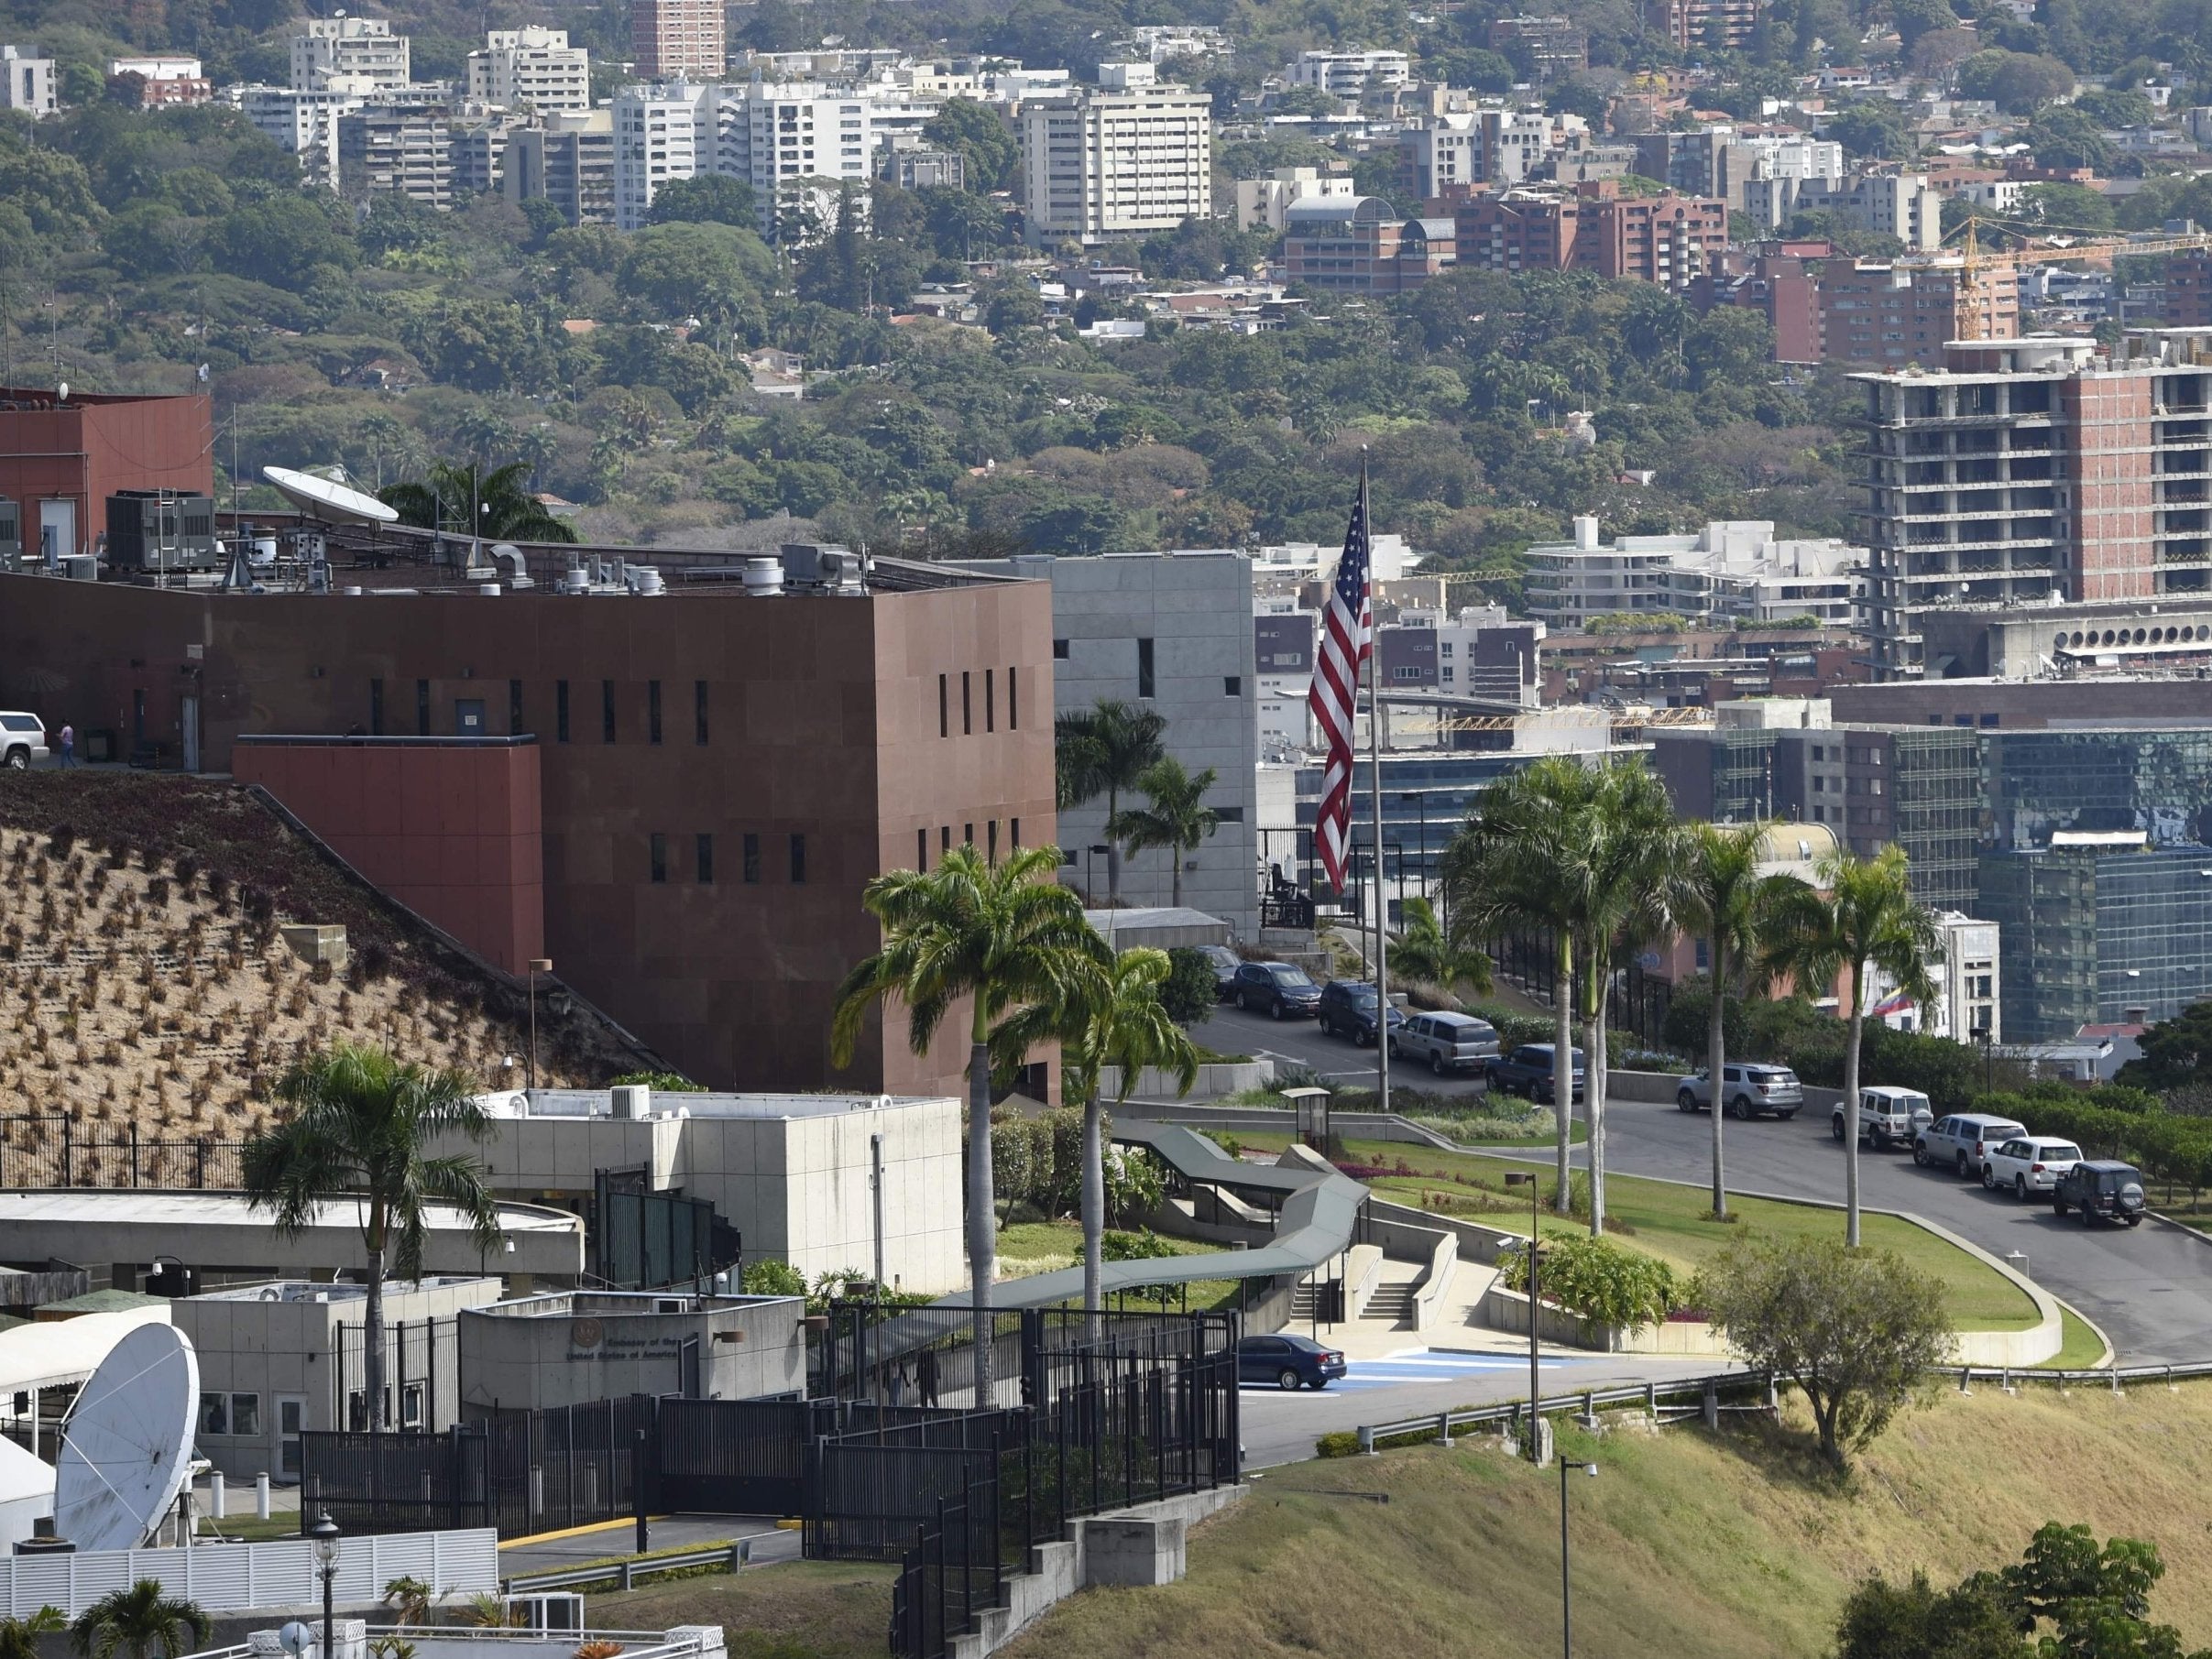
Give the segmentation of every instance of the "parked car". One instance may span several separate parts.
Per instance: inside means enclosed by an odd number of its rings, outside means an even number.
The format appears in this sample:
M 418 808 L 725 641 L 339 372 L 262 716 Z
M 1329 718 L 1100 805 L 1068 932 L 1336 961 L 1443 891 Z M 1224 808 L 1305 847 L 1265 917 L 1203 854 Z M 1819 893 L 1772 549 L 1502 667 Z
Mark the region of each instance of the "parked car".
M 1287 1332 L 1271 1335 L 1243 1337 L 1237 1345 L 1239 1382 L 1271 1382 L 1287 1392 L 1304 1387 L 1322 1389 L 1347 1374 L 1344 1355 L 1305 1336 Z
M 1461 1013 L 1441 1011 L 1418 1014 L 1392 1032 L 1392 1054 L 1427 1063 L 1433 1074 L 1482 1071 L 1501 1053 L 1498 1033 L 1487 1021 Z
M 1553 1043 L 1521 1044 L 1509 1053 L 1488 1060 L 1484 1072 L 1490 1089 L 1523 1095 L 1533 1101 L 1549 1104 L 1555 1103 Z M 1584 1098 L 1586 1079 L 1585 1053 L 1578 1048 L 1571 1050 L 1571 1098 L 1576 1102 Z
M 2082 1159 L 2080 1149 L 2069 1141 L 2028 1136 L 2008 1140 L 1995 1148 L 1984 1164 L 1983 1185 L 1993 1190 L 2009 1188 L 2021 1200 L 2051 1192 L 2066 1171 Z
M 1322 988 L 1298 966 L 1278 962 L 1241 963 L 1235 977 L 1232 999 L 1244 1011 L 1265 1012 L 1274 1020 L 1311 1017 L 1318 1011 Z
M 1804 1102 L 1801 1086 L 1794 1072 L 1786 1066 L 1749 1063 L 1725 1064 L 1722 1097 L 1728 1115 L 1744 1120 L 1767 1112 L 1785 1120 L 1794 1117 Z M 1708 1066 L 1681 1079 L 1677 1095 L 1678 1109 L 1687 1112 L 1711 1108 L 1713 1097 Z
M 1358 980 L 1335 980 L 1322 988 L 1317 1012 L 1318 1028 L 1325 1034 L 1348 1037 L 1357 1047 L 1371 1046 L 1375 1041 L 1378 996 L 1373 984 Z M 1407 1020 L 1404 1011 L 1394 1005 L 1388 1010 L 1388 1025 L 1394 1038 Z
M 24 769 L 49 757 L 46 729 L 42 720 L 35 715 L 20 712 L 0 712 L 0 763 L 12 769 Z
M 1933 1121 L 1933 1110 L 1927 1097 L 1916 1091 L 1888 1086 L 1873 1086 L 1861 1088 L 1858 1130 L 1860 1141 L 1880 1151 L 1914 1145 L 1918 1135 Z M 1840 1102 L 1832 1112 L 1832 1135 L 1840 1144 L 1846 1137 L 1846 1112 Z
M 2053 1213 L 2062 1217 L 2073 1210 L 2080 1213 L 2085 1225 L 2092 1225 L 2101 1217 L 2133 1227 L 2141 1225 L 2146 1203 L 2141 1172 L 2131 1165 L 2119 1161 L 2084 1160 L 2075 1162 L 2060 1178 L 2051 1192 Z
M 1209 944 L 1192 947 L 1207 959 L 1215 975 L 1217 999 L 1226 1001 L 1233 995 L 1236 975 L 1243 960 L 1227 945 Z
M 2026 1137 L 2028 1130 L 2015 1120 L 1982 1114 L 1955 1114 L 1937 1120 L 1914 1137 L 1914 1162 L 1922 1166 L 1948 1165 L 1962 1178 L 1978 1176 L 1990 1151 L 2007 1140 Z

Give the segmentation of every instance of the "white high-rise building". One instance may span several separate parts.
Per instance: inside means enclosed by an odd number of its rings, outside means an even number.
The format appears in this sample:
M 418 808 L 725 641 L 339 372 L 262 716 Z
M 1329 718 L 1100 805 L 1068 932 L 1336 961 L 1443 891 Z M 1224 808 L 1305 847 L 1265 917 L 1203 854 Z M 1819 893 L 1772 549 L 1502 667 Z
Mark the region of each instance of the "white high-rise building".
M 0 49 L 0 71 L 4 71 L 5 80 L 0 83 L 0 108 L 25 112 L 34 119 L 58 111 L 58 80 L 55 60 L 35 46 L 24 49 L 11 45 Z
M 566 30 L 540 27 L 487 32 L 486 49 L 469 54 L 467 80 L 468 98 L 511 107 L 526 104 L 540 112 L 588 111 L 591 106 L 588 52 L 585 48 L 570 46 Z
M 335 189 L 338 178 L 337 124 L 341 116 L 363 109 L 373 88 L 349 78 L 340 78 L 335 84 L 310 90 L 248 85 L 241 93 L 241 112 L 258 131 L 298 158 L 308 180 Z
M 1209 94 L 1175 84 L 1119 91 L 1082 89 L 1068 98 L 1041 99 L 1024 104 L 1019 119 L 1028 235 L 1038 244 L 1073 238 L 1089 246 L 1175 229 L 1188 219 L 1211 216 L 1211 107 Z
M 364 80 L 378 88 L 405 87 L 411 80 L 410 38 L 392 33 L 389 20 L 340 15 L 328 18 L 311 18 L 305 22 L 305 32 L 290 37 L 290 86 L 297 91 L 314 90 L 337 78 Z
M 1772 521 L 1716 521 L 1692 534 L 1618 537 L 1610 544 L 1603 542 L 1595 516 L 1577 516 L 1572 544 L 1537 544 L 1527 551 L 1526 596 L 1529 614 L 1559 628 L 1582 628 L 1592 617 L 1658 613 L 1734 617 L 1751 624 L 1769 624 L 1811 615 L 1828 626 L 1850 626 L 1867 601 L 1867 550 L 1834 539 L 1777 540 Z
M 1403 87 L 1411 81 L 1409 54 L 1393 49 L 1345 51 L 1306 50 L 1289 67 L 1289 80 L 1294 86 L 1315 87 L 1340 97 L 1357 99 L 1367 90 Z

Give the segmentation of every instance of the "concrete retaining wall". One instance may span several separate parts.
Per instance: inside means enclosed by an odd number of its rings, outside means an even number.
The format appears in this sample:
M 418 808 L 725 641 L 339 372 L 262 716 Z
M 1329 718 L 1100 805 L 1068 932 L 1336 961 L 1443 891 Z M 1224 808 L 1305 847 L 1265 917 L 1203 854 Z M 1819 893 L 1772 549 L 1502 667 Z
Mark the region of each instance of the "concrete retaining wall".
M 1423 1230 L 1450 1232 L 1456 1240 L 1456 1254 L 1462 1258 L 1495 1267 L 1509 1248 L 1518 1250 L 1522 1236 L 1475 1222 L 1434 1214 L 1378 1197 L 1370 1197 L 1364 1208 L 1369 1228 L 1386 1222 L 1401 1224 Z
M 1287 1108 L 1265 1107 L 1209 1107 L 1193 1100 L 1133 1099 L 1111 1108 L 1113 1113 L 1127 1118 L 1178 1123 L 1201 1131 L 1215 1129 L 1290 1134 L 1296 1133 L 1296 1114 Z M 1332 1116 L 1332 1130 L 1341 1137 L 1419 1144 L 1440 1150 L 1454 1150 L 1455 1143 L 1448 1138 L 1393 1114 L 1339 1111 Z
M 1248 1062 L 1201 1064 L 1188 1097 L 1178 1095 L 1178 1076 L 1154 1066 L 1139 1070 L 1133 1094 L 1155 1099 L 1210 1098 L 1272 1086 L 1275 1079 L 1275 1063 L 1267 1059 Z M 1120 1067 L 1101 1067 L 1100 1086 L 1102 1098 L 1111 1103 L 1122 1091 Z M 1128 1110 L 1124 1105 L 1111 1109 Z
M 1418 1283 L 1413 1299 L 1414 1326 L 1417 1330 L 1425 1330 L 1438 1320 L 1451 1284 L 1457 1264 L 1457 1237 L 1450 1232 L 1438 1232 L 1428 1267 Z
M 1345 1276 L 1348 1304 L 1347 1317 L 1355 1320 L 1362 1317 L 1381 1279 L 1381 1267 L 1385 1254 L 1375 1245 L 1363 1243 L 1352 1245 L 1348 1251 Z
M 1574 1315 L 1548 1300 L 1539 1305 L 1539 1341 L 1603 1352 L 1725 1358 L 1730 1352 L 1723 1337 L 1708 1326 L 1681 1321 L 1632 1327 L 1607 1326 Z M 1525 1334 L 1528 1327 L 1527 1294 L 1493 1284 L 1478 1307 L 1478 1323 L 1487 1328 Z

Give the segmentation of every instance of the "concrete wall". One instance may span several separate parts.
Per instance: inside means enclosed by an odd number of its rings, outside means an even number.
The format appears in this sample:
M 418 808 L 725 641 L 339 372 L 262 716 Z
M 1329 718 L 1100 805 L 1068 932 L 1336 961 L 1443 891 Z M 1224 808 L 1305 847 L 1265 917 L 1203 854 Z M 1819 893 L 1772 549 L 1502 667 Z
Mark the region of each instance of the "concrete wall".
M 796 1297 L 726 1300 L 701 1308 L 689 1297 L 667 1298 L 684 1306 L 671 1313 L 613 1311 L 625 1303 L 651 1309 L 656 1297 L 552 1296 L 508 1304 L 508 1311 L 469 1310 L 460 1317 L 460 1348 L 465 1405 L 473 1408 L 557 1408 L 639 1393 L 683 1392 L 685 1343 L 696 1342 L 701 1398 L 741 1399 L 805 1390 L 804 1302 Z

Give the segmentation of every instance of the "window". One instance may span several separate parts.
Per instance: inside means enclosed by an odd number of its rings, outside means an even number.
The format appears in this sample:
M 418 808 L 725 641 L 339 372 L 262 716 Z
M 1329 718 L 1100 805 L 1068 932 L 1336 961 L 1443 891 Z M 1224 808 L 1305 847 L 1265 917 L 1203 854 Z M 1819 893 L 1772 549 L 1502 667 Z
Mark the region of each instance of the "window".
M 704 680 L 695 682 L 695 743 L 698 746 L 706 746 L 709 741 L 709 726 L 708 722 L 709 704 L 708 682 Z
M 602 680 L 602 719 L 603 743 L 613 744 L 616 740 L 617 719 L 616 715 L 615 682 L 611 680 Z
M 655 832 L 649 836 L 651 873 L 651 880 L 657 884 L 665 882 L 667 879 L 667 851 L 665 834 Z
M 789 836 L 790 879 L 794 884 L 804 884 L 806 879 L 806 850 L 805 835 L 794 833 Z
M 1009 730 L 1018 730 L 1018 700 L 1016 670 L 1014 666 L 1009 665 L 1007 684 L 1008 699 Z
M 964 736 L 972 734 L 972 672 L 962 671 L 962 710 Z
M 427 679 L 419 679 L 416 683 L 416 703 L 418 736 L 427 737 L 431 735 L 431 704 L 430 682 Z
M 972 850 L 976 844 L 973 822 L 964 824 L 964 845 Z
M 941 853 L 949 853 L 952 846 L 952 833 L 950 824 L 947 824 L 940 827 L 940 844 Z
M 749 832 L 743 835 L 741 842 L 742 881 L 747 884 L 758 884 L 761 880 L 761 857 L 760 839 L 757 834 Z
M 1137 653 L 1137 696 L 1142 699 L 1150 699 L 1155 695 L 1155 640 L 1150 638 L 1141 638 L 1136 640 Z
M 701 885 L 712 885 L 714 880 L 713 861 L 713 836 L 707 833 L 697 833 L 695 838 L 695 869 L 696 882 Z
M 382 736 L 384 732 L 384 709 L 383 682 L 381 679 L 371 679 L 369 682 L 369 710 L 368 731 L 371 736 Z
M 1224 695 L 1233 698 L 1242 697 L 1242 676 L 1224 676 Z
M 258 1436 L 261 1433 L 258 1418 L 259 1397 L 256 1392 L 235 1392 L 230 1395 L 232 1433 L 240 1436 Z
M 658 679 L 648 681 L 649 744 L 657 746 L 663 742 L 662 711 L 662 682 Z
M 995 732 L 995 670 L 987 668 L 985 671 L 985 702 L 986 733 Z
M 1217 823 L 1227 824 L 1243 822 L 1243 810 L 1242 805 L 1213 808 Z
M 1069 640 L 1063 638 L 1053 639 L 1052 648 L 1052 655 L 1055 660 L 1068 660 L 1069 656 Z
M 938 677 L 938 694 L 940 737 L 949 736 L 948 720 L 948 676 L 941 673 Z
M 919 872 L 926 872 L 928 866 L 928 848 L 927 833 L 925 826 L 916 830 L 916 856 L 914 868 Z
M 522 681 L 511 679 L 509 682 L 509 731 L 510 735 L 520 735 L 527 729 L 523 707 Z
M 556 682 L 556 741 L 565 744 L 570 741 L 570 683 L 564 679 Z
M 201 1435 L 222 1435 L 230 1433 L 227 1396 L 218 1391 L 201 1393 L 198 1428 Z
M 1009 819 L 1009 835 L 1010 846 L 1013 851 L 1018 852 L 1022 848 L 1021 831 L 1021 821 L 1017 816 Z
M 997 820 L 991 820 L 987 824 L 987 857 L 990 863 L 995 866 L 998 855 L 999 825 Z

